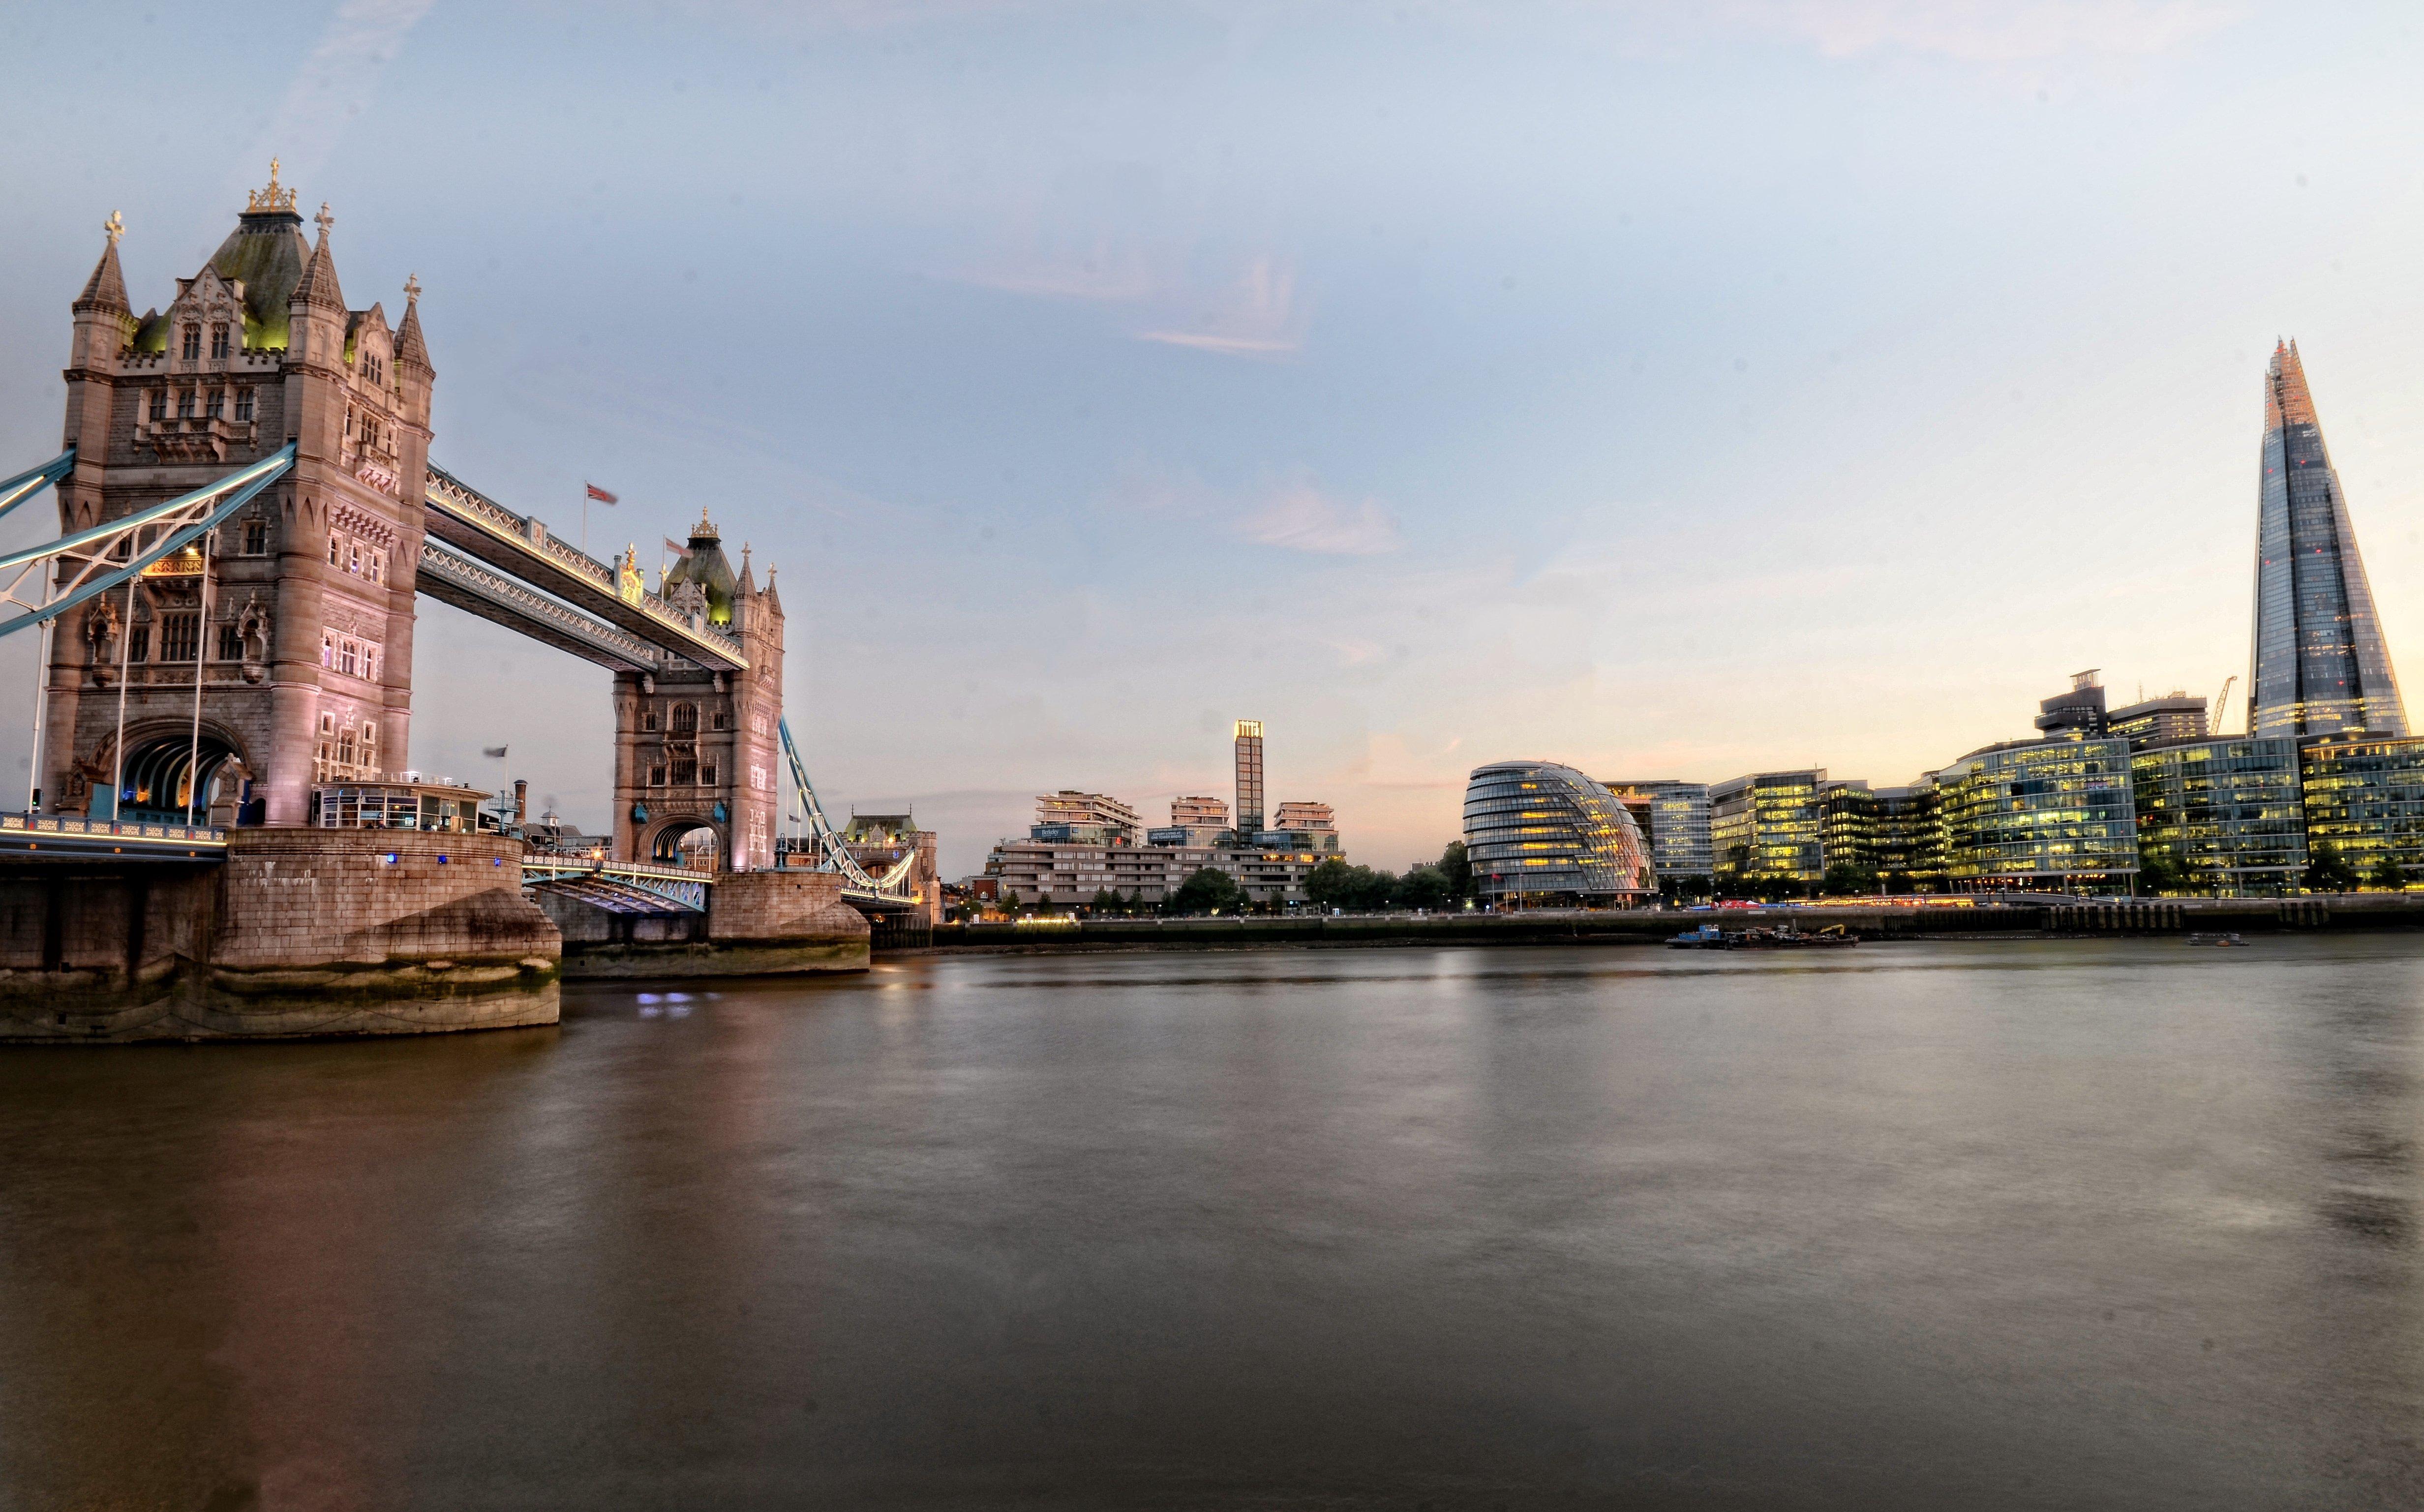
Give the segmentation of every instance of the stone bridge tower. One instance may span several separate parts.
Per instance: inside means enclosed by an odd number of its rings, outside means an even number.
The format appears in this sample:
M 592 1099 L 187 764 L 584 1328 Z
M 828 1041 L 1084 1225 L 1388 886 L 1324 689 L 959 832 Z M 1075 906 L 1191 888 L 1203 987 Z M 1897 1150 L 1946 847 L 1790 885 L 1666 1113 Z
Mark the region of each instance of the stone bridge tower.
M 179 286 L 167 310 L 133 315 L 118 255 L 116 216 L 102 259 L 74 304 L 64 439 L 78 450 L 73 474 L 56 489 L 63 531 L 79 530 L 205 485 L 293 442 L 297 465 L 219 532 L 214 548 L 171 558 L 59 622 L 47 672 L 43 798 L 54 811 L 105 811 L 115 800 L 128 813 L 182 813 L 196 774 L 188 763 L 199 678 L 199 811 L 221 778 L 246 778 L 267 824 L 304 824 L 312 784 L 406 766 L 409 726 L 415 569 L 423 533 L 422 494 L 433 379 L 410 280 L 401 326 L 391 328 L 381 304 L 351 311 L 339 287 L 324 205 L 312 243 L 275 165 L 212 260 Z
M 771 568 L 762 591 L 754 581 L 746 548 L 737 575 L 722 550 L 718 530 L 703 514 L 678 563 L 663 573 L 662 597 L 697 624 L 736 637 L 749 667 L 732 674 L 704 670 L 616 673 L 614 687 L 616 731 L 614 855 L 626 861 L 702 862 L 711 855 L 718 869 L 751 870 L 773 867 L 774 838 L 788 784 L 777 728 L 782 716 L 784 615 Z M 623 571 L 637 576 L 636 550 L 627 550 Z

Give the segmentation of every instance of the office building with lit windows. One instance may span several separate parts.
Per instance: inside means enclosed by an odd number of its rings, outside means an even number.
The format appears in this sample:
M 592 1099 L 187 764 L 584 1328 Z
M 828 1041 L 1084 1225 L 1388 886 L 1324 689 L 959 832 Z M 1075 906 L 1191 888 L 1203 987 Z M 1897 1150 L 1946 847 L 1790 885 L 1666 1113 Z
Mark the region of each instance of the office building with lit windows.
M 2409 732 L 2339 479 L 2328 454 L 2297 348 L 2277 344 L 2265 379 L 2266 427 L 2262 443 L 2250 733 L 2257 736 L 2309 737 L 2356 730 L 2394 739 Z
M 1746 774 L 1710 787 L 1710 817 L 1713 874 L 1722 881 L 1758 879 L 1813 883 L 1823 877 L 1823 815 L 1819 793 L 1827 777 L 1824 768 Z
M 2129 741 L 2133 750 L 2163 742 L 2204 740 L 2209 735 L 2207 701 L 2177 690 L 2170 693 L 2109 711 L 2102 733 Z
M 1710 879 L 1713 875 L 1709 786 L 1669 779 L 1610 781 L 1603 784 L 1633 812 L 1650 848 L 1654 870 L 1662 880 Z
M 1545 762 L 1507 761 L 1479 767 L 1471 773 L 1464 804 L 1464 838 L 1478 893 L 1484 900 L 1499 906 L 1629 906 L 1650 901 L 1657 887 L 1648 847 L 1625 804 L 1603 785 L 1570 767 Z
M 2344 734 L 2303 741 L 2299 747 L 2300 786 L 2306 843 L 2310 854 L 2328 845 L 2362 875 L 2369 878 L 2386 856 L 2412 873 L 2424 873 L 2424 738 L 2390 738 Z
M 2190 890 L 2220 896 L 2270 895 L 2298 886 L 2307 860 L 2298 743 L 2288 739 L 2237 737 L 2177 741 L 2140 748 L 2129 756 L 2137 838 L 2143 858 L 2166 858 L 2183 867 Z
M 1943 879 L 1943 834 L 1939 809 L 1939 795 L 1931 778 L 1906 786 L 1872 789 L 1877 804 L 1871 864 L 1887 890 L 1898 892 L 1930 892 L 1938 889 Z
M 2129 752 L 2123 740 L 2055 738 L 1985 747 L 1932 774 L 1938 796 L 1946 883 L 1956 890 L 2007 889 L 2097 893 L 2129 892 L 2139 867 Z

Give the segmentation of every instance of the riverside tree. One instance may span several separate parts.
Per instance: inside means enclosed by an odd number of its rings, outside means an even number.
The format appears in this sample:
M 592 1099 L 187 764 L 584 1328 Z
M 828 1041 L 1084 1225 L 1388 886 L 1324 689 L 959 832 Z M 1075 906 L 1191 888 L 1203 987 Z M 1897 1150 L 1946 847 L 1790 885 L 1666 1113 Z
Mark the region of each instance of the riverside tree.
M 1166 913 L 1182 915 L 1240 912 L 1246 899 L 1242 890 L 1227 873 L 1212 867 L 1204 867 L 1191 874 L 1172 894 L 1165 906 Z

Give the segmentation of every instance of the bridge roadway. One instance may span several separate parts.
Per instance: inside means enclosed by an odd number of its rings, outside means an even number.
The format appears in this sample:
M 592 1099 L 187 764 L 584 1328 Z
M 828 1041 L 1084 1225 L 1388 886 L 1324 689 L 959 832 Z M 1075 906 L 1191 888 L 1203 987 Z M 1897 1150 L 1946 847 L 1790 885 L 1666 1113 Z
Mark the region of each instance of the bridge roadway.
M 638 581 L 622 582 L 615 568 L 558 539 L 537 518 L 518 514 L 434 466 L 428 469 L 423 491 L 428 534 L 444 546 L 424 546 L 423 593 L 603 666 L 645 672 L 684 663 L 729 673 L 749 666 L 736 640 L 711 628 L 702 615 L 687 617 Z M 475 563 L 497 570 L 485 574 Z

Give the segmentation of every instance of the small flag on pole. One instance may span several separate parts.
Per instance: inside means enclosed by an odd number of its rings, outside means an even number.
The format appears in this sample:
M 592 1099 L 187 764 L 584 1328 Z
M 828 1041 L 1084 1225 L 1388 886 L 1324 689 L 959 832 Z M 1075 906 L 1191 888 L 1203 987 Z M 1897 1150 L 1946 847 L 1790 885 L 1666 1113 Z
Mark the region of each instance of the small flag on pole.
M 492 748 L 483 748 L 486 757 L 502 759 L 507 756 L 508 746 L 499 746 Z
M 586 498 L 610 505 L 617 504 L 618 501 L 617 496 L 592 484 L 585 484 Z

